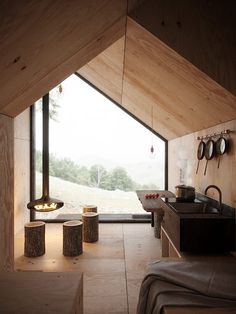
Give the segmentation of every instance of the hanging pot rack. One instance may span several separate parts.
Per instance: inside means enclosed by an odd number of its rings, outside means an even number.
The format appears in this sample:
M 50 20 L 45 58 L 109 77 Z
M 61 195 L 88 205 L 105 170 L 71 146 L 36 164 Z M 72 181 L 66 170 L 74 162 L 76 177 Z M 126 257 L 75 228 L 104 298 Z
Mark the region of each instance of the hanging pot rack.
M 226 129 L 218 133 L 209 134 L 204 136 L 199 136 L 198 135 L 197 140 L 201 140 L 213 138 L 219 136 L 227 135 L 233 132 L 233 131 L 229 129 Z
M 201 140 L 198 146 L 197 155 L 198 160 L 196 174 L 198 173 L 199 163 L 201 159 L 205 156 L 206 160 L 205 170 L 204 171 L 204 175 L 206 175 L 206 172 L 209 159 L 210 160 L 214 157 L 218 157 L 218 164 L 217 168 L 219 168 L 220 160 L 221 156 L 228 150 L 229 146 L 229 141 L 225 138 L 225 134 L 226 136 L 235 131 L 228 129 L 226 129 L 222 131 L 217 133 L 210 134 L 203 136 L 199 136 L 198 135 L 197 140 Z M 215 141 L 214 139 L 215 137 L 219 138 Z M 206 140 L 206 142 L 203 141 Z

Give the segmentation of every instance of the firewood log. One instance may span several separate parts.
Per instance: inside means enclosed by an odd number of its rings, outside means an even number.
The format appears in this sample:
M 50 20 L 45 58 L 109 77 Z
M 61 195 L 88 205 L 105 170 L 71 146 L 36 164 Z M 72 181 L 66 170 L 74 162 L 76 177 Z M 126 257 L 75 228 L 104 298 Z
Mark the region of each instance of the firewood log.
M 82 213 L 83 229 L 83 241 L 86 242 L 94 242 L 98 241 L 98 226 L 99 228 L 98 221 L 99 215 L 96 213 L 92 212 Z
M 83 250 L 82 239 L 82 235 L 83 223 L 80 221 L 75 220 L 73 221 L 68 221 L 64 223 L 63 224 L 63 255 L 68 256 L 77 256 L 81 254 L 82 254 Z
M 32 222 L 26 223 L 24 227 L 25 233 L 25 234 L 24 255 L 28 257 L 36 257 L 45 254 L 45 223 L 40 221 L 36 221 L 38 222 Z

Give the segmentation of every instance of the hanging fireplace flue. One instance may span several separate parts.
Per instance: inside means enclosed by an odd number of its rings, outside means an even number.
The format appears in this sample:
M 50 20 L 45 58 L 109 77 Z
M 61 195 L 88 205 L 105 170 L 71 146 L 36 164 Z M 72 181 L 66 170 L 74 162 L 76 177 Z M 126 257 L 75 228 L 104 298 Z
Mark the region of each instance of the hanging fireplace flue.
M 33 210 L 40 212 L 47 212 L 59 209 L 65 204 L 60 200 L 49 197 L 49 93 L 42 97 L 43 99 L 42 105 L 43 109 L 43 113 L 42 126 L 43 131 L 42 158 L 42 184 L 43 190 L 41 198 L 32 201 L 27 204 L 27 208 Z

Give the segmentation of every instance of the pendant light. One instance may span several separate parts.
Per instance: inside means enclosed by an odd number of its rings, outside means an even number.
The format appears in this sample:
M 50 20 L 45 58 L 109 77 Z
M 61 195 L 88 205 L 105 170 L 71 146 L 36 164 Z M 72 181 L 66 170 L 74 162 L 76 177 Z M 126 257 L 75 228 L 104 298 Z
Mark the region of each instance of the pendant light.
M 153 118 L 154 120 L 153 111 L 153 105 L 152 103 L 151 112 L 151 123 L 152 137 L 150 151 L 150 158 L 155 158 L 155 151 L 153 143 Z
M 43 143 L 42 148 L 43 152 L 42 157 L 42 179 L 43 191 L 42 196 L 40 199 L 34 200 L 27 204 L 27 208 L 33 210 L 40 212 L 49 212 L 60 208 L 65 204 L 60 200 L 54 199 L 49 196 L 49 93 L 44 96 L 43 97 L 43 119 L 42 123 L 43 135 Z

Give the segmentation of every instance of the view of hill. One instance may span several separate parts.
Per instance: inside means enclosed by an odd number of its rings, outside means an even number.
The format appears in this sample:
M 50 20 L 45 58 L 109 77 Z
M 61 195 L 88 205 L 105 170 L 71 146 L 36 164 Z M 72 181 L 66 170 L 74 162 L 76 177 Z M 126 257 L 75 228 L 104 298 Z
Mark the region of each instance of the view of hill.
M 95 204 L 98 208 L 98 212 L 104 214 L 143 214 L 145 213 L 139 201 L 135 192 L 127 192 L 118 190 L 112 191 L 105 190 L 97 188 L 89 187 L 81 185 L 50 176 L 50 193 L 51 197 L 60 199 L 64 201 L 65 205 L 64 207 L 56 211 L 47 213 L 37 213 L 37 218 L 45 218 L 52 219 L 57 218 L 58 215 L 63 214 L 76 214 L 81 213 L 84 205 L 93 205 Z M 36 185 L 37 197 L 41 197 L 42 181 L 42 176 L 40 172 L 36 172 Z
M 152 159 L 131 163 L 127 163 L 114 161 L 100 157 L 96 156 L 92 156 L 90 155 L 82 158 L 78 158 L 75 162 L 86 167 L 90 167 L 94 164 L 99 164 L 108 169 L 116 168 L 117 166 L 126 169 L 127 172 L 134 181 L 140 184 L 155 184 L 159 188 L 163 188 L 164 184 L 164 156 L 165 155 L 161 154 L 154 159 Z
M 125 163 L 114 164 L 114 168 L 108 168 L 106 164 L 99 159 L 97 163 L 87 166 L 82 163 L 76 162 L 69 158 L 58 158 L 57 156 L 50 154 L 50 175 L 56 177 L 79 184 L 91 187 L 101 188 L 107 190 L 114 190 L 119 189 L 125 191 L 134 191 L 138 189 L 164 189 L 164 181 L 163 164 L 159 161 L 155 160 L 151 160 L 144 162 L 124 164 Z M 42 172 L 42 155 L 40 151 L 36 151 L 36 170 Z

